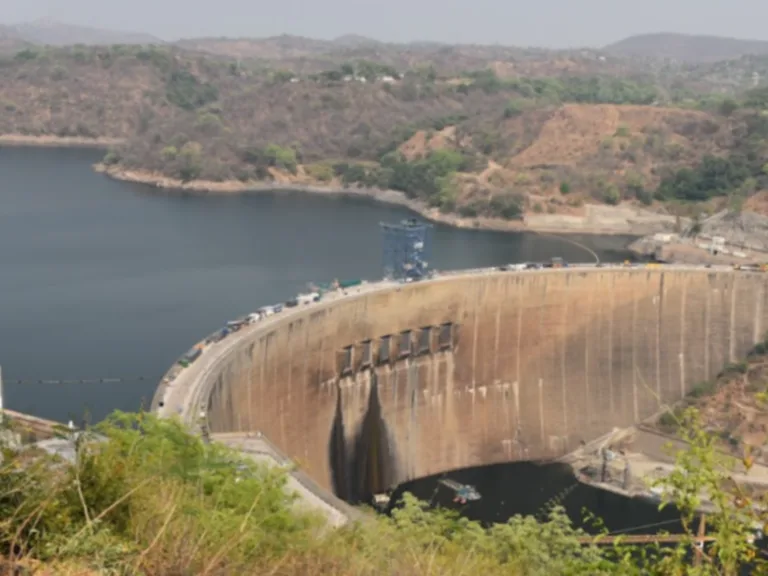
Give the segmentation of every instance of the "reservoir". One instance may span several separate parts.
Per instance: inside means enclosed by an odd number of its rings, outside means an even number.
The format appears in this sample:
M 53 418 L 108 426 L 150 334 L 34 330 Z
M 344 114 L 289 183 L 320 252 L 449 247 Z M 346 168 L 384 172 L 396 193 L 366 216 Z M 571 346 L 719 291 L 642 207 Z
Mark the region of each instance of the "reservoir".
M 382 275 L 382 251 L 379 223 L 413 216 L 408 210 L 359 198 L 323 197 L 300 193 L 264 193 L 236 196 L 190 196 L 159 194 L 153 187 L 114 181 L 90 169 L 103 153 L 98 151 L 75 149 L 0 148 L 0 357 L 5 383 L 5 407 L 61 421 L 99 420 L 114 409 L 131 410 L 147 405 L 162 374 L 189 346 L 229 320 L 265 305 L 284 301 L 305 290 L 308 283 L 350 278 L 379 279 Z M 568 241 L 529 233 L 512 234 L 459 229 L 434 225 L 431 267 L 441 270 L 487 266 L 561 256 L 570 261 L 592 261 L 590 253 Z M 627 237 L 568 236 L 597 252 L 604 261 L 624 260 Z M 120 382 L 53 384 L 39 380 L 80 380 L 120 378 Z

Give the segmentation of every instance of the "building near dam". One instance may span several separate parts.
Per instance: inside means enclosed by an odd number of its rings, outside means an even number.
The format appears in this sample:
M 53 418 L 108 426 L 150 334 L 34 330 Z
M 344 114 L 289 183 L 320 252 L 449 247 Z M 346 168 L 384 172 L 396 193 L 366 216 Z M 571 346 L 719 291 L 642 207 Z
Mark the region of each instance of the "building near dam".
M 201 413 L 213 437 L 260 436 L 300 467 L 317 489 L 354 503 L 402 482 L 455 469 L 505 462 L 556 459 L 618 427 L 626 427 L 652 416 L 664 404 L 677 402 L 699 382 L 715 377 L 724 365 L 745 355 L 768 329 L 767 274 L 722 268 L 641 265 L 634 267 L 570 266 L 561 269 L 464 271 L 410 283 L 386 282 L 368 284 L 272 315 L 208 347 L 197 361 L 159 388 L 153 407 L 162 414 L 179 414 L 193 425 Z

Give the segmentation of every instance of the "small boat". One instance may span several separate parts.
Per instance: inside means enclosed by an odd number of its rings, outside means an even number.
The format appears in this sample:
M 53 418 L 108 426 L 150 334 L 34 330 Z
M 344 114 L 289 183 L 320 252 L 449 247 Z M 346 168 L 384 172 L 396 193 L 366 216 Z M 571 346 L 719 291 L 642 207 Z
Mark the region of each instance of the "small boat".
M 454 502 L 465 504 L 469 501 L 476 501 L 481 499 L 481 496 L 474 486 L 462 484 L 450 479 L 440 479 L 439 483 L 455 492 Z

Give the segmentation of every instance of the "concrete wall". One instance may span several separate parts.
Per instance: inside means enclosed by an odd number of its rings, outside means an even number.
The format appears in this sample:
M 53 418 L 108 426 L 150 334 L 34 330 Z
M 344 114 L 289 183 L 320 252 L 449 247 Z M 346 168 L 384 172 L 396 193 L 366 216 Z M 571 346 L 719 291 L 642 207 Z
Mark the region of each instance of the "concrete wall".
M 314 305 L 238 346 L 223 370 L 210 378 L 209 421 L 213 432 L 262 431 L 284 452 L 297 461 L 320 485 L 352 500 L 395 483 L 452 469 L 507 461 L 543 459 L 560 456 L 616 427 L 625 427 L 656 412 L 661 402 L 675 402 L 700 381 L 715 377 L 724 364 L 742 357 L 768 328 L 767 275 L 702 269 L 606 269 L 596 268 L 492 273 L 470 277 L 446 278 Z M 362 369 L 363 341 L 372 338 L 375 364 L 379 337 L 412 328 L 415 347 L 422 327 L 454 323 L 452 338 L 447 349 L 439 350 L 439 328 L 431 333 L 430 352 Z M 351 374 L 340 375 L 347 345 L 355 345 Z M 398 342 L 392 342 L 391 357 L 397 357 Z

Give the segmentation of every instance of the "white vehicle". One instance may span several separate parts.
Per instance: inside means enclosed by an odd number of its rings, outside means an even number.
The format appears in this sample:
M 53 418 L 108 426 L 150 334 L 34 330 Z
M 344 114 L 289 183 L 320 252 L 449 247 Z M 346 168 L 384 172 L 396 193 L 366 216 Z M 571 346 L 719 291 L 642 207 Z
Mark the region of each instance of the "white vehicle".
M 302 305 L 309 304 L 318 300 L 320 296 L 318 292 L 310 292 L 312 293 L 298 295 L 296 299 L 298 305 Z
M 261 308 L 256 312 L 259 313 L 261 317 L 265 317 L 270 316 L 275 313 L 273 307 L 270 306 L 266 306 Z
M 253 312 L 255 313 L 248 314 L 246 318 L 246 323 L 251 324 L 258 322 L 261 318 L 261 314 L 258 312 Z

